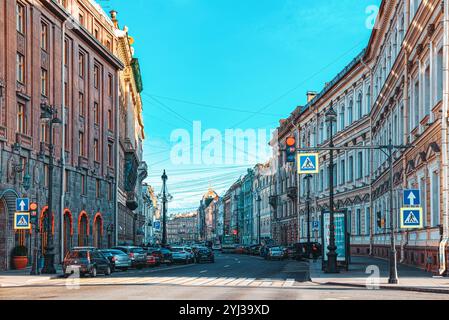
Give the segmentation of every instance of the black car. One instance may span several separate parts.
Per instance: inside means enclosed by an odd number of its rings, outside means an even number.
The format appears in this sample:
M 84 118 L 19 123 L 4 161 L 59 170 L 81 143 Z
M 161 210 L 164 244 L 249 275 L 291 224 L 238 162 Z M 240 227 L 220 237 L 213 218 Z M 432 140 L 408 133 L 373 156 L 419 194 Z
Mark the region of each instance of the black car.
M 207 261 L 213 263 L 214 263 L 214 255 L 213 250 L 210 249 L 205 247 L 199 247 L 195 254 L 195 259 L 197 263 L 201 263 L 203 261 Z
M 171 250 L 170 250 L 167 248 L 162 247 L 158 250 L 160 251 L 162 256 L 161 263 L 165 263 L 165 264 L 169 265 L 173 264 L 173 259 Z
M 78 272 L 80 276 L 88 274 L 92 277 L 96 277 L 98 273 L 102 273 L 108 276 L 112 273 L 112 267 L 110 261 L 101 252 L 97 250 L 85 249 L 78 249 L 69 251 L 64 259 L 62 269 L 63 267 L 64 276 L 69 276 Z

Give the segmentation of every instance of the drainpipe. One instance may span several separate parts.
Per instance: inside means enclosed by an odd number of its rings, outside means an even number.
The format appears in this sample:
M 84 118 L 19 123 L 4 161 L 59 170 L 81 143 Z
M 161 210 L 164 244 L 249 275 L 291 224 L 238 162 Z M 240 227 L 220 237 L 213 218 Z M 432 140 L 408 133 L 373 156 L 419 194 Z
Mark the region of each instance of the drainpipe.
M 449 98 L 449 38 L 449 0 L 444 0 L 444 14 L 443 23 L 444 27 L 443 44 L 443 95 L 442 118 L 442 147 L 441 158 L 442 166 L 442 188 L 443 208 L 442 217 L 443 231 L 442 240 L 439 247 L 440 266 L 439 270 L 439 274 L 442 275 L 446 272 L 447 268 L 446 263 L 446 253 L 445 251 L 449 236 L 448 232 L 449 224 L 449 185 L 448 176 L 449 172 L 448 168 L 449 164 L 448 153 L 449 146 L 448 139 L 448 120 Z
M 119 137 L 119 133 L 120 127 L 119 122 L 120 94 L 120 89 L 119 85 L 120 77 L 120 71 L 117 71 L 116 76 L 116 98 L 115 105 L 116 109 L 115 116 L 115 154 L 116 152 L 115 161 L 115 191 L 114 214 L 114 230 L 115 234 L 114 239 L 114 245 L 118 245 L 118 232 L 119 230 L 118 211 L 119 179 L 120 175 L 120 159 L 119 148 L 120 144 Z
M 67 19 L 62 24 L 61 47 L 61 68 L 62 76 L 61 103 L 62 109 L 61 111 L 62 125 L 61 132 L 62 130 L 61 147 L 61 192 L 60 207 L 61 211 L 60 220 L 60 257 L 61 263 L 63 260 L 64 248 L 65 244 L 64 233 L 64 214 L 65 192 L 64 187 L 66 183 L 65 180 L 65 170 L 66 166 L 65 151 L 65 134 L 66 136 L 65 127 L 66 120 L 65 113 L 65 99 L 66 101 L 65 82 L 66 75 L 65 68 L 65 49 L 65 41 L 66 25 Z
M 369 230 L 370 234 L 369 245 L 369 255 L 373 257 L 374 253 L 373 249 L 374 245 L 373 224 L 374 219 L 373 208 L 373 196 L 372 198 L 373 190 L 373 182 L 372 178 L 374 174 L 374 159 L 373 155 L 375 150 L 370 150 L 370 182 L 370 225 Z M 370 84 L 370 93 L 369 91 L 370 99 L 370 114 L 372 113 L 374 102 L 373 88 L 374 86 L 373 74 L 373 70 L 370 66 L 366 64 L 362 57 L 361 61 L 362 65 L 369 70 Z M 373 126 L 372 118 L 370 115 L 369 119 L 370 141 L 370 145 L 373 145 L 372 124 Z

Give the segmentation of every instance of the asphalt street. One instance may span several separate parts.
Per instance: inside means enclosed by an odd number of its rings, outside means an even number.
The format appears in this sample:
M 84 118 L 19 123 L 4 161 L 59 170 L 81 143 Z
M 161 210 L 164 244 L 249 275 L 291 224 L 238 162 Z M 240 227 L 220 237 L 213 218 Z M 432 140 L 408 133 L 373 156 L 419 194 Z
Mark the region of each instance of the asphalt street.
M 125 272 L 118 272 L 109 277 L 100 275 L 96 278 L 60 278 L 31 283 L 19 282 L 0 288 L 0 299 L 69 299 L 97 299 L 101 300 L 106 299 L 195 300 L 306 300 L 341 300 L 358 299 L 377 300 L 400 299 L 408 300 L 415 299 L 428 299 L 432 300 L 449 299 L 449 295 L 388 290 L 370 290 L 363 288 L 354 288 L 338 286 L 327 286 L 314 283 L 310 281 L 308 272 L 309 268 L 307 263 L 289 260 L 279 261 L 267 261 L 261 258 L 243 255 L 228 255 L 216 254 L 215 263 L 165 266 L 140 270 L 129 270 Z

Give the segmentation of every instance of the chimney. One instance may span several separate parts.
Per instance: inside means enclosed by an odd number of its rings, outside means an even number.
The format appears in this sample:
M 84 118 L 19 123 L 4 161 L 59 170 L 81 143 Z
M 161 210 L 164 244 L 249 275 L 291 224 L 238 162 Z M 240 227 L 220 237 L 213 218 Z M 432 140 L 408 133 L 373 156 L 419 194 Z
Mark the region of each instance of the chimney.
M 118 29 L 117 11 L 113 10 L 110 11 L 110 16 L 113 23 L 116 29 Z
M 307 99 L 307 103 L 308 103 L 312 100 L 317 96 L 317 92 L 313 91 L 309 91 L 306 93 Z

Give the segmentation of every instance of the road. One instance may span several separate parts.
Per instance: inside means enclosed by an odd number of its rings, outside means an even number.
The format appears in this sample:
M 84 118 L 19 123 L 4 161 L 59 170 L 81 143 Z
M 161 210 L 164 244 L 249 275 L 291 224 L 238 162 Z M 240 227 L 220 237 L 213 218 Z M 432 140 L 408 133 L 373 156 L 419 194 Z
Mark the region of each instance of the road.
M 386 290 L 373 290 L 336 286 L 324 286 L 309 281 L 308 264 L 304 262 L 288 261 L 266 261 L 262 258 L 242 255 L 227 255 L 217 254 L 215 263 L 165 266 L 140 270 L 130 270 L 126 272 L 118 272 L 109 277 L 100 275 L 96 278 L 66 279 L 60 278 L 23 285 L 19 283 L 13 286 L 0 288 L 0 299 L 29 299 L 33 300 L 46 299 L 50 300 L 57 299 L 69 300 L 74 299 L 97 299 L 101 300 L 118 299 L 185 300 L 290 300 L 338 300 L 361 299 L 377 300 L 400 299 L 408 300 L 413 299 L 429 299 L 434 300 L 449 299 L 449 295 Z

